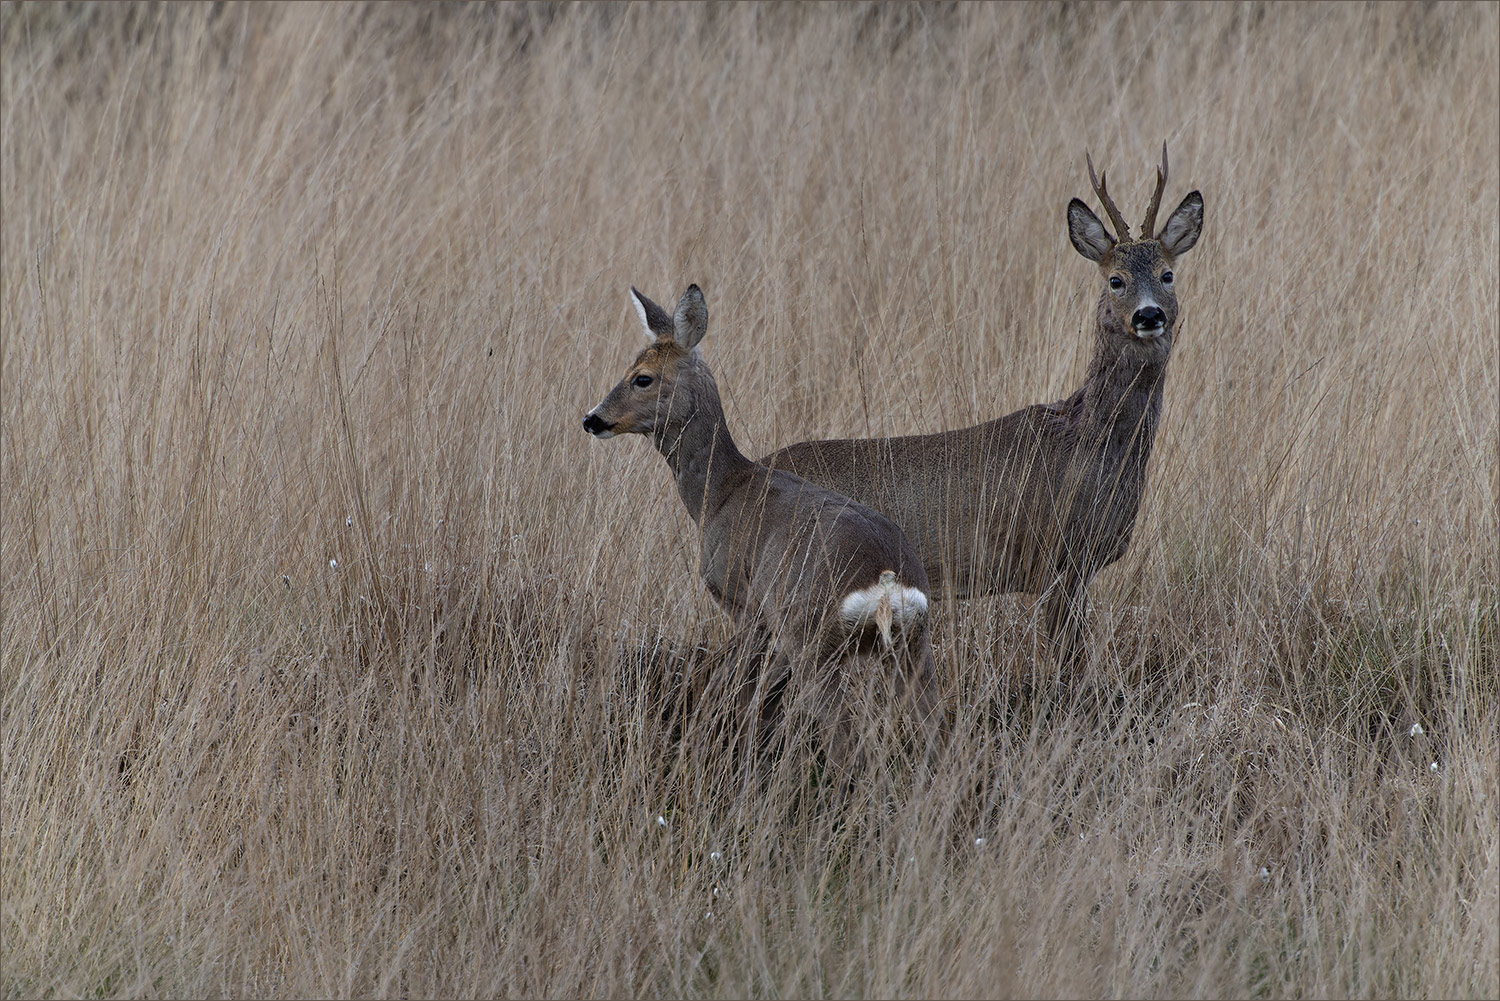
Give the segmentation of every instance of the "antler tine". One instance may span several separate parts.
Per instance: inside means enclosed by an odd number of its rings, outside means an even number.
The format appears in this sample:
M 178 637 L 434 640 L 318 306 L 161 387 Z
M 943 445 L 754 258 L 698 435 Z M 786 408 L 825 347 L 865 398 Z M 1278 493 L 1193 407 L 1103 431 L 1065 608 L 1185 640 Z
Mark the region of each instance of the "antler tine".
M 1116 230 L 1117 242 L 1126 242 L 1130 240 L 1129 227 L 1118 208 L 1109 195 L 1106 188 L 1107 176 L 1103 177 L 1096 176 L 1090 155 L 1086 151 L 1086 157 L 1090 178 L 1095 194 L 1100 200 L 1104 208 Z
M 1156 217 L 1167 178 L 1168 168 L 1167 151 L 1165 141 L 1163 145 L 1161 163 L 1158 169 L 1158 178 L 1156 188 L 1151 200 L 1143 223 L 1141 235 L 1144 241 L 1152 238 Z

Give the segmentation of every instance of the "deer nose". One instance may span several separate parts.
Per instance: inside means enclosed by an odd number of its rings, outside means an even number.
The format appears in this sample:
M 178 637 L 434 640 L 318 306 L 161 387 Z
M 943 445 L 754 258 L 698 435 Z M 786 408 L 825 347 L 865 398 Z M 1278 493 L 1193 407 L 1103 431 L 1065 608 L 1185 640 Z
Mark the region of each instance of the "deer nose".
M 591 412 L 583 418 L 583 428 L 591 434 L 596 434 L 607 429 L 607 425 L 595 413 Z
M 1166 319 L 1164 311 L 1160 307 L 1152 305 L 1138 309 L 1132 316 L 1132 326 L 1138 331 L 1154 331 L 1164 327 Z

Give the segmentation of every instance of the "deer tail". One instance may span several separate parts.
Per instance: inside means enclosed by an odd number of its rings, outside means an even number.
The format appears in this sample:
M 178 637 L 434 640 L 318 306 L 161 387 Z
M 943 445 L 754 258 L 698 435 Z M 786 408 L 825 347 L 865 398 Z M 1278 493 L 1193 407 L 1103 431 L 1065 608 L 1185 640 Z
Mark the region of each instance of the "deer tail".
M 847 594 L 841 604 L 841 617 L 853 630 L 872 624 L 876 626 L 887 649 L 894 648 L 892 625 L 905 627 L 925 617 L 928 612 L 928 595 L 919 589 L 898 583 L 894 570 L 884 570 L 876 584 Z

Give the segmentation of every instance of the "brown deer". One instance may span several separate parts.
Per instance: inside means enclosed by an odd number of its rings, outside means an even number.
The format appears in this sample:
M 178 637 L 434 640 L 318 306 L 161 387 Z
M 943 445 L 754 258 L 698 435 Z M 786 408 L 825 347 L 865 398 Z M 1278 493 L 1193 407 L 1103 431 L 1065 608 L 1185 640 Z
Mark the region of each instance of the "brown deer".
M 755 463 L 741 453 L 728 431 L 716 383 L 697 346 L 707 331 L 708 311 L 702 291 L 693 284 L 680 299 L 673 316 L 632 287 L 632 301 L 652 343 L 640 352 L 619 383 L 583 420 L 583 428 L 600 439 L 626 433 L 648 434 L 674 474 L 681 499 L 701 532 L 701 574 L 711 594 L 738 623 L 768 638 L 776 671 L 800 685 L 814 671 L 811 693 L 823 725 L 830 763 L 846 771 L 855 761 L 850 721 L 856 700 L 867 685 L 887 686 L 912 703 L 923 726 L 938 724 L 938 689 L 928 634 L 928 582 L 921 557 L 897 525 L 874 510 L 790 474 Z
M 1191 191 L 1152 236 L 1167 177 L 1165 144 L 1154 191 L 1137 241 L 1088 158 L 1090 181 L 1116 232 L 1113 236 L 1081 199 L 1073 198 L 1067 207 L 1068 234 L 1076 251 L 1099 266 L 1104 285 L 1098 302 L 1094 351 L 1083 386 L 1064 400 L 1031 406 L 976 426 L 935 434 L 875 439 L 810 441 L 791 445 L 761 460 L 863 502 L 901 524 L 921 554 L 928 576 L 946 597 L 962 598 L 1014 591 L 1044 594 L 1047 630 L 1065 660 L 1078 654 L 1089 582 L 1096 572 L 1121 557 L 1129 545 L 1160 417 L 1164 380 L 1178 313 L 1173 264 L 1200 238 L 1205 204 L 1199 191 Z

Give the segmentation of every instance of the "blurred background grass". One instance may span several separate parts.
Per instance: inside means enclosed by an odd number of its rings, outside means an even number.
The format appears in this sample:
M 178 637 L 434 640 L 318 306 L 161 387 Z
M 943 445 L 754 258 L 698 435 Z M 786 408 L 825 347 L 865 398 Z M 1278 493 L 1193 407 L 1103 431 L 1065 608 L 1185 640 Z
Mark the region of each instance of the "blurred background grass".
M 767 994 L 1470 995 L 1500 992 L 1497 682 L 1500 46 L 1496 6 L 257 6 L 5 5 L 0 16 L 0 415 L 4 798 L 1 990 L 7 995 Z M 940 431 L 1065 395 L 1082 379 L 1098 277 L 1066 244 L 1063 206 L 1085 192 L 1087 147 L 1131 218 L 1141 214 L 1161 140 L 1172 150 L 1167 202 L 1199 187 L 1208 202 L 1204 240 L 1179 265 L 1183 311 L 1149 489 L 1130 554 L 1097 579 L 1087 671 L 1046 692 L 1017 686 L 1042 658 L 1031 601 L 1016 596 L 940 606 L 935 637 L 962 749 L 899 793 L 810 808 L 803 775 L 747 787 L 693 727 L 673 738 L 674 672 L 714 665 L 730 629 L 696 579 L 696 534 L 656 453 L 640 441 L 592 442 L 577 426 L 639 345 L 628 285 L 665 300 L 700 282 L 714 318 L 705 346 L 741 446 L 754 455 L 806 437 Z

